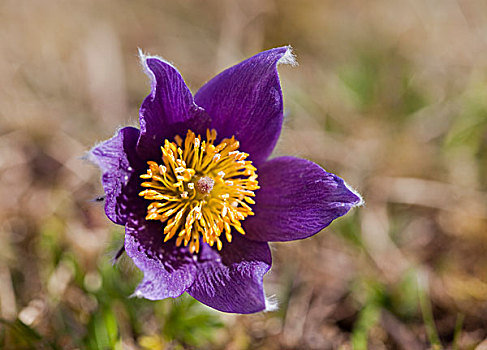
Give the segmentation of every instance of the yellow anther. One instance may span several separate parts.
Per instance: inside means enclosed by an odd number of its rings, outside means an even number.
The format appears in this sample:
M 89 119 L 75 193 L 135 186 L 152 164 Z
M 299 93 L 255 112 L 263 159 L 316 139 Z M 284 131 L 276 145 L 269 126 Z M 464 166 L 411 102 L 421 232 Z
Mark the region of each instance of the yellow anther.
M 232 242 L 232 228 L 241 234 L 245 234 L 241 222 L 254 214 L 249 204 L 254 204 L 255 190 L 259 189 L 255 167 L 247 160 L 248 154 L 238 150 L 240 144 L 234 137 L 222 140 L 219 144 L 215 144 L 217 134 L 215 130 L 206 130 L 206 140 L 189 130 L 184 139 L 176 134 L 174 143 L 164 139 L 161 164 L 149 160 L 147 173 L 139 176 L 144 180 L 140 185 L 145 189 L 138 194 L 150 201 L 148 205 L 146 219 L 167 222 L 163 230 L 165 242 L 175 237 L 177 247 L 184 243 L 191 253 L 198 253 L 200 248 L 200 240 L 220 250 L 224 247 L 220 235 L 224 234 L 228 243 Z

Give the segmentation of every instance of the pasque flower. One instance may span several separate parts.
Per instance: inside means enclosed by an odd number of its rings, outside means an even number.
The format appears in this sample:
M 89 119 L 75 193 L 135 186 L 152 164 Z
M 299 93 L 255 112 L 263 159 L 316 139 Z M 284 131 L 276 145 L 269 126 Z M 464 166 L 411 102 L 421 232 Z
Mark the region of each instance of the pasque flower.
M 288 46 L 262 52 L 222 72 L 208 82 L 193 96 L 175 67 L 160 58 L 141 54 L 142 64 L 151 81 L 151 91 L 140 107 L 140 129 L 124 126 L 112 138 L 93 147 L 87 156 L 101 168 L 105 199 L 105 213 L 114 223 L 126 226 L 124 248 L 127 254 L 145 274 L 134 295 L 153 300 L 179 296 L 186 292 L 204 304 L 224 312 L 251 313 L 265 310 L 266 302 L 263 287 L 263 276 L 271 268 L 271 255 L 268 242 L 296 240 L 314 235 L 361 202 L 361 198 L 338 177 L 310 161 L 291 157 L 268 158 L 277 142 L 283 122 L 283 100 L 277 69 L 278 63 L 294 63 L 294 58 Z

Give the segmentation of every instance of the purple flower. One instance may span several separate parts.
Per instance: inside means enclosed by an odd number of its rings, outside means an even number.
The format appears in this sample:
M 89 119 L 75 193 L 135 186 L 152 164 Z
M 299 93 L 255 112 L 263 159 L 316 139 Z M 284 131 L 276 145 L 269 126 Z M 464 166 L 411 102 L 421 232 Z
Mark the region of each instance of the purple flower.
M 119 130 L 114 137 L 94 147 L 88 157 L 101 168 L 103 185 L 106 195 L 105 212 L 112 221 L 125 227 L 125 252 L 145 274 L 134 295 L 153 300 L 179 296 L 186 292 L 203 303 L 220 311 L 238 313 L 251 313 L 265 310 L 266 302 L 263 287 L 263 276 L 271 268 L 271 255 L 268 242 L 296 240 L 314 235 L 361 202 L 361 198 L 346 185 L 343 180 L 310 161 L 291 157 L 268 159 L 279 137 L 283 120 L 283 101 L 277 69 L 278 63 L 294 63 L 289 46 L 262 52 L 224 71 L 208 82 L 193 96 L 175 67 L 162 59 L 141 54 L 142 63 L 151 81 L 151 93 L 145 98 L 140 109 L 140 128 L 126 127 Z

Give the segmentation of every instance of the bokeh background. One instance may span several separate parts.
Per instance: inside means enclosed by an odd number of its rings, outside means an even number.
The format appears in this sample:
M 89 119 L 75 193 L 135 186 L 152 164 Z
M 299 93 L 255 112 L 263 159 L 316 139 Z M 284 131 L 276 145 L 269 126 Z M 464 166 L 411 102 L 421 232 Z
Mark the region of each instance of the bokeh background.
M 0 9 L 0 349 L 372 349 L 487 349 L 487 3 L 482 0 L 349 0 L 143 1 L 113 0 L 43 1 L 1 0 Z M 149 91 L 148 80 L 139 67 L 137 47 L 175 62 L 193 91 L 219 71 L 262 50 L 291 43 L 300 63 L 298 67 L 280 66 L 286 117 L 283 133 L 275 155 L 288 154 L 310 159 L 344 178 L 363 195 L 367 203 L 308 240 L 273 245 L 274 266 L 265 279 L 267 294 L 273 294 L 280 305 L 279 311 L 246 316 L 221 314 L 187 298 L 154 302 L 129 297 L 141 276 L 126 256 L 113 267 L 110 260 L 123 241 L 123 229 L 111 223 L 104 215 L 102 202 L 93 200 L 102 194 L 99 171 L 81 158 L 95 143 L 110 137 L 119 126 L 137 125 L 139 103 Z

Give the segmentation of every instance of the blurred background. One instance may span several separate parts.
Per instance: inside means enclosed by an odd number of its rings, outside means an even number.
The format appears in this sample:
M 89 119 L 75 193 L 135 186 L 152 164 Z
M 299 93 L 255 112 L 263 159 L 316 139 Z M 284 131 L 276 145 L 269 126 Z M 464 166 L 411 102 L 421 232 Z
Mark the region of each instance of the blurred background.
M 0 0 L 0 349 L 389 349 L 487 349 L 487 3 L 482 0 L 394 0 L 349 1 L 313 0 L 179 1 L 77 0 L 24 1 Z M 278 311 L 247 316 L 221 314 L 185 297 L 157 302 L 128 298 L 142 276 L 125 255 L 114 267 L 110 260 L 123 241 L 123 228 L 113 224 L 104 216 L 103 203 L 93 200 L 102 194 L 99 170 L 80 158 L 96 143 L 112 136 L 119 126 L 138 125 L 138 107 L 149 90 L 149 83 L 137 59 L 137 47 L 175 63 L 193 91 L 221 70 L 264 49 L 292 44 L 300 66 L 279 68 L 284 93 L 286 118 L 283 133 L 274 155 L 289 154 L 310 159 L 342 177 L 365 196 L 366 205 L 341 218 L 317 236 L 298 242 L 273 244 L 274 266 L 264 279 L 268 295 L 273 293 L 280 306 Z

